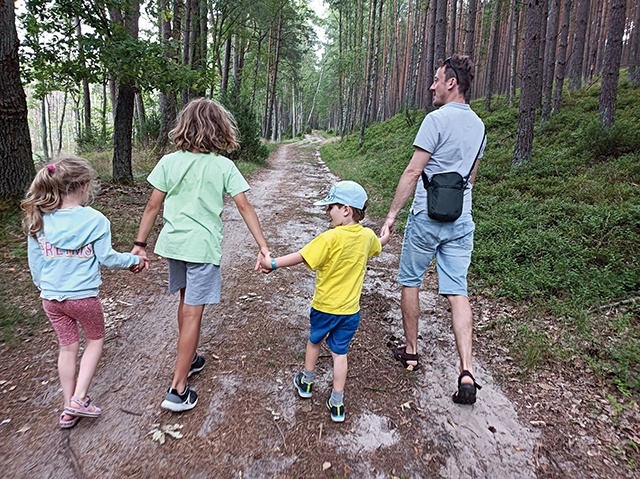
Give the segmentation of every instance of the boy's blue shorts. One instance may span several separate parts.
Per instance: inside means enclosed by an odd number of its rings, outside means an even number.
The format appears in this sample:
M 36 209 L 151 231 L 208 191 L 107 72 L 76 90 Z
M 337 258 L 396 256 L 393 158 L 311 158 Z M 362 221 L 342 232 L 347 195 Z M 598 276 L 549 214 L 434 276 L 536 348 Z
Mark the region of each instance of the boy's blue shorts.
M 348 353 L 349 345 L 355 334 L 360 322 L 360 312 L 350 315 L 337 315 L 325 313 L 311 308 L 310 317 L 311 328 L 310 330 L 309 341 L 314 344 L 318 344 L 326 337 L 326 341 L 329 348 L 335 354 L 343 355 Z

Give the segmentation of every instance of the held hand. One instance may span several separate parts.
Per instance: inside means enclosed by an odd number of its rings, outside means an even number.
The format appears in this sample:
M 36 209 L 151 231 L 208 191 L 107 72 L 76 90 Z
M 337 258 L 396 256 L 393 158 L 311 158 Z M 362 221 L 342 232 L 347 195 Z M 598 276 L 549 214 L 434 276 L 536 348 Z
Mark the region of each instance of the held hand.
M 266 257 L 270 258 L 270 254 L 271 254 L 268 248 L 266 247 L 261 247 L 259 252 L 258 255 L 254 269 L 256 271 L 260 271 L 264 272 L 261 264 L 263 259 Z
M 395 221 L 396 220 L 387 218 L 380 231 L 380 237 L 383 238 L 386 236 L 390 236 L 390 235 L 393 230 L 393 228 Z
M 145 256 L 147 255 L 143 256 L 140 254 L 138 255 L 137 255 L 140 259 L 139 263 L 130 267 L 129 270 L 136 274 L 139 273 L 144 270 L 148 270 L 149 268 L 149 259 Z
M 260 269 L 262 273 L 267 274 L 273 271 L 271 264 L 272 259 L 271 257 L 271 253 L 267 251 L 267 255 L 262 257 L 260 261 Z
M 391 236 L 391 232 L 388 228 L 386 229 L 383 228 L 383 231 L 381 231 L 380 241 L 383 247 L 384 246 L 389 242 Z

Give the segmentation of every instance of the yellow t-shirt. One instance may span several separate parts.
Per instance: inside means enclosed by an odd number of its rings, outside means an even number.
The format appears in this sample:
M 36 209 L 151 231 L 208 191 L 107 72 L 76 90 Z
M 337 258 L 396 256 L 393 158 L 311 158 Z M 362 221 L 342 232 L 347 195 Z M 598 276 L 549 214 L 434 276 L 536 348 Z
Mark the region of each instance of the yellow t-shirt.
M 339 226 L 322 233 L 299 251 L 308 267 L 317 272 L 315 291 L 311 306 L 315 309 L 324 313 L 345 315 L 358 313 L 360 307 L 359 302 L 366 269 L 367 260 L 371 257 L 379 255 L 382 249 L 379 239 L 371 229 L 357 224 L 348 226 Z

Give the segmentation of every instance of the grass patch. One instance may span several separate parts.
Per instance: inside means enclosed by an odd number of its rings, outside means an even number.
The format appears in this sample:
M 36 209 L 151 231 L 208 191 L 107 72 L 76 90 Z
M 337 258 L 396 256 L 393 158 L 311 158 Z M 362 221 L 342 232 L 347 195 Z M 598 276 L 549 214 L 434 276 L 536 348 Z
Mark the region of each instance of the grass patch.
M 489 296 L 505 298 L 525 306 L 526 317 L 509 326 L 511 350 L 523 369 L 534 369 L 545 362 L 580 355 L 599 373 L 624 392 L 640 393 L 640 313 L 636 302 L 624 302 L 640 295 L 640 134 L 640 107 L 637 101 L 638 90 L 621 80 L 615 126 L 604 131 L 598 123 L 598 88 L 571 93 L 560 112 L 543 125 L 536 125 L 533 155 L 530 163 L 516 170 L 511 165 L 517 130 L 518 110 L 505 108 L 501 96 L 493 104 L 502 108 L 489 113 L 483 112 L 483 100 L 472 101 L 472 107 L 483 119 L 487 128 L 488 146 L 482 159 L 474 194 L 474 215 L 477 225 L 471 275 L 476 289 Z M 357 134 L 326 145 L 320 151 L 332 171 L 342 178 L 360 182 L 371 195 L 371 215 L 386 216 L 398 181 L 413 152 L 412 143 L 424 116 L 424 112 L 407 112 L 367 129 L 364 146 L 359 146 Z M 397 224 L 402 230 L 409 207 L 408 202 Z M 549 321 L 557 321 L 562 331 L 549 332 Z

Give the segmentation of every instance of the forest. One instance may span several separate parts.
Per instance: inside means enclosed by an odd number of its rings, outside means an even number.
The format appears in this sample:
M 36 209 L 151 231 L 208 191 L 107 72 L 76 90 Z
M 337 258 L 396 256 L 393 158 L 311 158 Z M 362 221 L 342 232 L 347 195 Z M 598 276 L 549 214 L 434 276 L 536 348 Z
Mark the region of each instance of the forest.
M 531 450 L 538 477 L 637 477 L 640 451 L 640 131 L 640 5 L 636 0 L 195 0 L 0 0 L 0 300 L 0 345 L 7 354 L 0 365 L 2 393 L 12 394 L 7 379 L 23 384 L 36 369 L 18 368 L 53 346 L 29 272 L 19 204 L 38 169 L 60 154 L 87 157 L 98 173 L 103 188 L 95 206 L 112 220 L 114 247 L 125 252 L 135 236 L 149 190 L 145 178 L 162 155 L 172 150 L 168 135 L 181 108 L 196 96 L 217 99 L 233 113 L 239 125 L 241 148 L 229 154 L 255 189 L 269 209 L 276 202 L 269 182 L 257 180 L 272 173 L 272 166 L 315 166 L 319 153 L 333 176 L 361 182 L 372 200 L 366 214 L 371 225 L 384 218 L 413 149 L 412 144 L 423 116 L 433 109 L 429 87 L 439 62 L 456 53 L 472 57 L 476 73 L 467 100 L 485 123 L 488 141 L 474 189 L 475 239 L 471 274 L 476 356 L 517 408 L 526 429 L 539 428 L 541 446 Z M 435 428 L 415 429 L 404 417 L 422 417 L 422 410 L 409 405 L 407 391 L 434 396 L 434 381 L 420 382 L 398 373 L 386 344 L 388 323 L 368 322 L 374 329 L 363 342 L 360 369 L 364 410 L 373 394 L 392 412 L 405 441 L 389 452 L 389 465 L 420 457 L 414 440 L 431 441 Z M 259 422 L 241 441 L 249 449 L 267 427 L 287 446 L 323 464 L 305 418 L 298 429 L 281 430 L 267 409 L 268 427 Z M 16 431 L 12 439 L 28 441 L 27 428 L 45 430 L 49 425 L 25 406 L 26 395 L 19 388 L 7 402 Z M 273 345 L 283 339 L 268 320 L 281 312 L 271 304 L 266 314 L 257 299 L 253 317 L 238 305 L 237 321 L 249 317 L 267 352 L 281 354 Z M 159 276 L 153 271 L 138 281 L 110 278 L 115 306 L 132 307 Z M 274 214 L 263 222 L 274 231 L 309 227 L 306 209 L 300 215 Z M 499 433 L 456 427 L 447 416 L 453 431 L 470 433 L 471 441 L 461 446 L 476 457 L 480 438 L 499 445 Z M 222 343 L 220 354 L 239 353 L 223 366 L 245 375 L 244 350 Z M 492 427 L 503 424 L 503 409 L 491 409 L 488 375 L 477 415 L 487 403 Z M 390 299 L 371 303 L 369 313 L 399 309 L 394 280 Z M 404 383 L 373 391 L 365 373 Z M 300 190 L 321 189 L 320 182 L 301 184 L 313 176 L 284 174 L 287 182 L 299 181 Z M 442 334 L 426 335 L 421 347 L 439 344 L 451 325 L 442 323 Z M 184 441 L 174 450 L 201 460 L 201 450 Z M 273 377 L 271 356 L 258 356 L 261 376 Z M 438 305 L 425 312 L 431 326 L 447 312 Z M 379 272 L 391 276 L 400 255 L 390 255 Z M 263 283 L 253 276 L 241 276 L 241 293 Z M 140 441 L 144 467 L 159 456 Z M 399 249 L 406 212 L 399 214 L 398 232 L 390 245 Z M 225 339 L 245 347 L 244 327 Z M 489 453 L 488 465 L 498 457 L 517 469 L 509 454 Z M 117 442 L 130 437 L 128 423 L 126 436 L 112 435 L 106 426 L 102 437 Z M 36 440 L 42 449 L 62 457 L 49 442 Z M 290 281 L 290 297 L 299 295 L 298 279 Z M 522 444 L 508 443 L 505 448 L 520 455 Z M 449 405 L 449 391 L 435 396 Z M 22 414 L 34 422 L 28 427 L 18 420 Z M 332 462 L 348 460 L 341 450 Z M 427 371 L 440 381 L 442 370 Z M 276 191 L 290 190 L 284 179 Z M 45 388 L 44 376 L 32 385 Z M 137 327 L 132 320 L 121 328 Z M 13 447 L 22 454 L 30 448 Z
M 469 100 L 484 98 L 484 110 L 491 111 L 496 95 L 505 95 L 509 107 L 519 107 L 518 134 L 513 160 L 514 166 L 530 160 L 534 126 L 562 108 L 563 95 L 601 83 L 600 120 L 604 128 L 615 123 L 616 97 L 620 68 L 624 68 L 634 85 L 640 83 L 640 8 L 635 0 L 431 0 L 336 0 L 323 4 L 321 17 L 303 0 L 159 0 L 153 3 L 135 0 L 29 0 L 3 3 L 0 12 L 0 72 L 3 84 L 0 93 L 0 156 L 5 167 L 0 178 L 0 197 L 21 197 L 34 173 L 34 164 L 64 152 L 113 148 L 112 179 L 116 182 L 132 182 L 131 153 L 135 145 L 143 145 L 159 157 L 168 145 L 167 134 L 180 108 L 193 97 L 204 96 L 219 99 L 234 112 L 242 132 L 243 147 L 234 159 L 262 162 L 266 154 L 260 139 L 280 141 L 313 129 L 329 130 L 340 136 L 359 132 L 360 143 L 365 142 L 365 126 L 388 119 L 402 111 L 431 108 L 429 85 L 437 62 L 456 52 L 469 55 L 476 63 L 476 76 Z

